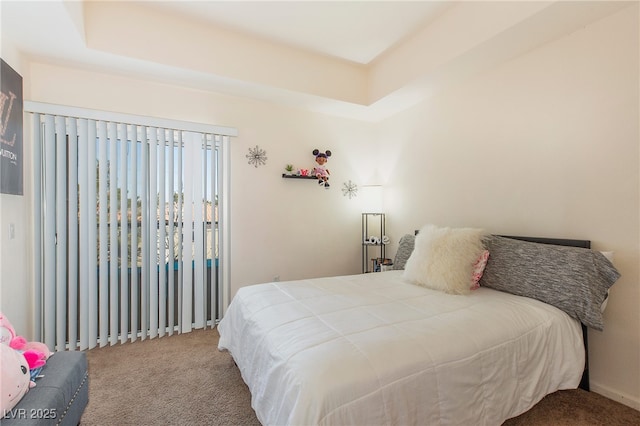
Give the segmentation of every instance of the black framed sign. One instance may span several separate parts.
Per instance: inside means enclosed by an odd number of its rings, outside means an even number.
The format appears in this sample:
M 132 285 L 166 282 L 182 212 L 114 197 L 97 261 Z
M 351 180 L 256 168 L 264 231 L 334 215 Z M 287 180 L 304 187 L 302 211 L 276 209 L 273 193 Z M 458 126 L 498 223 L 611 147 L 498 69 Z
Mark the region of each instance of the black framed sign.
M 1 63 L 0 74 L 0 187 L 0 193 L 23 195 L 23 102 L 22 77 L 0 58 Z

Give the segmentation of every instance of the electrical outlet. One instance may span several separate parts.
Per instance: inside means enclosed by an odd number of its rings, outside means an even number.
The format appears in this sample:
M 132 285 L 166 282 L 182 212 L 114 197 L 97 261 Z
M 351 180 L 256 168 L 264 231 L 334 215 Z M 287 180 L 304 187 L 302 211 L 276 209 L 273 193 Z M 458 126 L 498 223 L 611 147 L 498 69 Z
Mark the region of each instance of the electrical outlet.
M 9 228 L 9 239 L 13 240 L 14 238 L 15 240 L 15 225 L 12 223 L 10 223 Z
M 278 275 L 274 277 L 273 280 L 275 282 L 279 282 L 280 280 L 280 276 Z

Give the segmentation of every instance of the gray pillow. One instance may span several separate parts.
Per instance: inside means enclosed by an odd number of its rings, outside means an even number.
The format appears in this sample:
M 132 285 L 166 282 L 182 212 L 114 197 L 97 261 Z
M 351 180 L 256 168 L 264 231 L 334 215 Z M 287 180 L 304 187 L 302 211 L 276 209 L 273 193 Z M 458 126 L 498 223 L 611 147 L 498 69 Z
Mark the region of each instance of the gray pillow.
M 485 237 L 484 243 L 491 254 L 479 285 L 502 291 L 539 300 L 561 309 L 587 326 L 601 331 L 604 327 L 601 306 L 607 296 L 608 290 L 621 275 L 607 258 L 598 251 L 582 248 L 534 243 L 496 236 Z
M 415 241 L 415 235 L 407 234 L 400 238 L 398 249 L 395 256 L 393 267 L 394 270 L 404 270 L 406 262 L 411 255 L 414 249 Z

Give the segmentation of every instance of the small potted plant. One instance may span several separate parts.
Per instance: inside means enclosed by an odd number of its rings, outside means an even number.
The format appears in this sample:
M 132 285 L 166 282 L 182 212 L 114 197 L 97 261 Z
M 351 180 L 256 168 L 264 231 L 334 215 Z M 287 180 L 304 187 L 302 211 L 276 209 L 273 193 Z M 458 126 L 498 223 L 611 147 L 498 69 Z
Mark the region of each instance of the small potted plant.
M 289 175 L 293 175 L 293 171 L 294 167 L 292 164 L 287 164 L 285 167 L 286 174 Z

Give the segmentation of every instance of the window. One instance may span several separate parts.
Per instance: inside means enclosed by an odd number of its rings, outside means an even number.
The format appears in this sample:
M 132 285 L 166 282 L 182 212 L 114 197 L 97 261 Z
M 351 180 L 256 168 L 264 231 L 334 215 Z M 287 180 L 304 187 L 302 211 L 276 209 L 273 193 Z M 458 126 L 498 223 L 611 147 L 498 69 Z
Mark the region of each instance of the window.
M 53 349 L 83 349 L 130 340 L 150 338 L 215 325 L 228 303 L 228 242 L 225 222 L 228 218 L 228 186 L 225 163 L 225 149 L 236 130 L 209 126 L 205 129 L 188 129 L 197 125 L 172 122 L 155 122 L 137 117 L 119 116 L 94 117 L 98 113 L 66 108 L 62 113 L 37 112 L 33 114 L 35 205 L 35 217 L 37 301 L 40 306 L 41 340 Z M 43 106 L 35 104 L 32 108 L 38 110 Z

